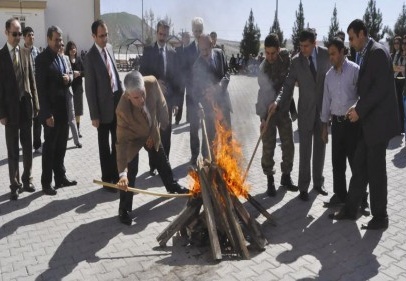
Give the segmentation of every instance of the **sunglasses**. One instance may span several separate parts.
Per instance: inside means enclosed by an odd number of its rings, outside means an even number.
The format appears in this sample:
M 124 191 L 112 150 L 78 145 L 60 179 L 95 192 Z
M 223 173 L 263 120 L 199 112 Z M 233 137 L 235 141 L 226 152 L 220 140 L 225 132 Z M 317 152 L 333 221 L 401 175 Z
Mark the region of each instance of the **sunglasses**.
M 10 34 L 14 37 L 20 36 L 21 38 L 22 34 L 21 32 L 7 32 Z

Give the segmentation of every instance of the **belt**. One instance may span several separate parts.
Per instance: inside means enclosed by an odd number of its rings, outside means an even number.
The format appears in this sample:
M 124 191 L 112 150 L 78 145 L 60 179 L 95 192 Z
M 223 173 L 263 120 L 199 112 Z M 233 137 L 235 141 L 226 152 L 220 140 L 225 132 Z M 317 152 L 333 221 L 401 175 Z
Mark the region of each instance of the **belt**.
M 343 122 L 347 122 L 350 120 L 344 115 L 340 116 L 336 115 L 332 115 L 332 121 L 335 121 L 339 123 Z

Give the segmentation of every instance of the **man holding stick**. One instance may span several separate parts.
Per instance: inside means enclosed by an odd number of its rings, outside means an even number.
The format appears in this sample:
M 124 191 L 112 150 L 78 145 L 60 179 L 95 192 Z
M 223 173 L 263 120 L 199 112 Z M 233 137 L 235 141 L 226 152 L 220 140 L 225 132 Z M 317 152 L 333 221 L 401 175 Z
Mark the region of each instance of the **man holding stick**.
M 135 179 L 138 172 L 139 152 L 143 146 L 148 152 L 150 156 L 154 157 L 154 162 L 165 187 L 169 193 L 176 193 L 180 194 L 187 193 L 187 189 L 182 187 L 174 180 L 172 170 L 161 143 L 160 128 L 165 129 L 168 125 L 168 108 L 166 102 L 156 78 L 152 76 L 147 76 L 143 77 L 138 71 L 133 71 L 126 75 L 124 83 L 126 89 L 117 106 L 116 112 L 117 120 L 117 141 L 116 145 L 117 157 L 117 166 L 120 174 L 120 178 L 117 184 L 120 188 L 119 220 L 124 224 L 131 225 L 131 220 L 129 213 L 132 209 L 133 192 L 126 192 L 128 186 L 134 187 Z

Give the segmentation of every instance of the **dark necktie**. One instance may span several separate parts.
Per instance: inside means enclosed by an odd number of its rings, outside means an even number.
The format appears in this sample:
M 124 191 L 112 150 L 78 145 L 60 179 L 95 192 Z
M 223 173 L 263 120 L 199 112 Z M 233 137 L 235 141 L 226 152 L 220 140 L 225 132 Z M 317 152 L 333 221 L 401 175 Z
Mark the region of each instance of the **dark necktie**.
M 107 54 L 107 52 L 104 47 L 102 50 L 102 51 L 105 61 L 110 81 L 110 85 L 113 92 L 114 92 L 114 82 L 113 75 L 110 62 L 109 61 Z
M 310 70 L 312 74 L 315 81 L 316 81 L 317 72 L 316 71 L 315 66 L 312 59 L 312 56 L 309 56 L 309 60 L 310 64 L 309 63 Z
M 165 69 L 164 61 L 163 48 L 161 47 L 159 48 L 158 65 L 158 71 L 159 71 L 158 75 L 160 76 L 157 78 L 163 80 L 165 77 Z
M 19 95 L 20 99 L 24 96 L 24 87 L 22 78 L 22 74 L 20 64 L 19 57 L 17 53 L 18 52 L 15 47 L 13 50 L 13 66 L 19 91 Z

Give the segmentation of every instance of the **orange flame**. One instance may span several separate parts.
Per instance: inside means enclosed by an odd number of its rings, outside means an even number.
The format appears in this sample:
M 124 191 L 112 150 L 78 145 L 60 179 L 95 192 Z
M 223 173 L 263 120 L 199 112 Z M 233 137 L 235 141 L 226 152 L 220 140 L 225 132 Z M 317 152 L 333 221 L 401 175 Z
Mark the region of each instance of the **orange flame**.
M 241 168 L 242 152 L 240 144 L 232 136 L 232 131 L 229 129 L 221 125 L 219 121 L 216 121 L 216 135 L 215 139 L 213 143 L 213 148 L 214 158 L 216 163 L 221 169 L 223 178 L 230 193 L 247 198 L 249 189 L 249 186 L 244 182 L 242 170 Z

